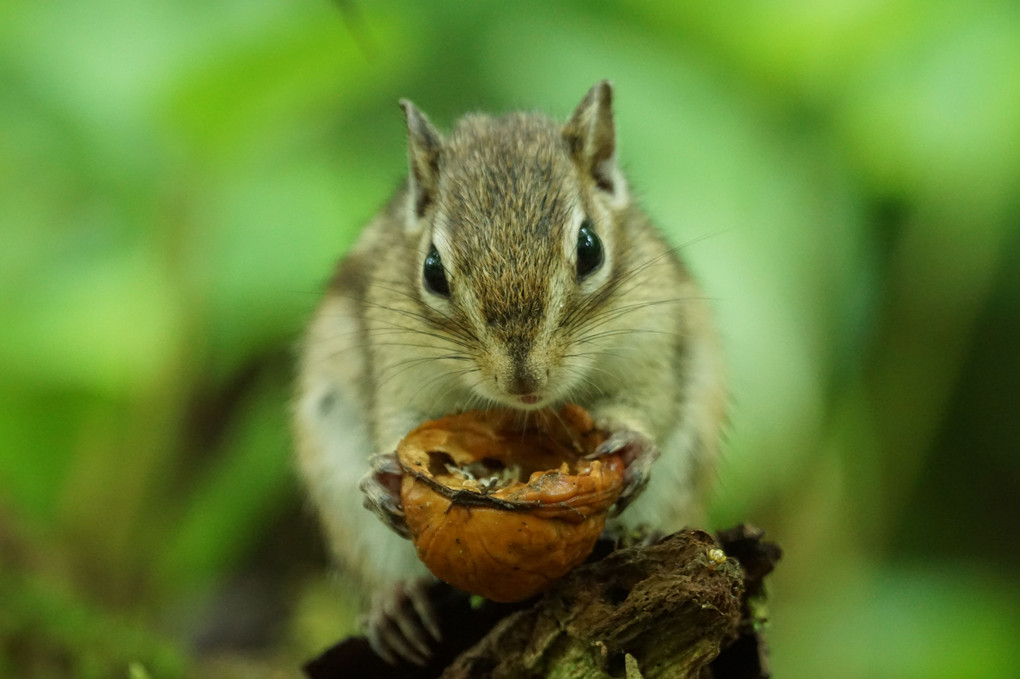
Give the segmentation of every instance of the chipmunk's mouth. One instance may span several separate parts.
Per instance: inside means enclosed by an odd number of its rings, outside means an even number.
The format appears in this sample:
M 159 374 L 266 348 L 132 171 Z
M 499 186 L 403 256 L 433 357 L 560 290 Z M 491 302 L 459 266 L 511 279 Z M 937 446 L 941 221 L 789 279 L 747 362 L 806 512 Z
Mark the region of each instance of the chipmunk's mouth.
M 528 393 L 526 394 L 503 394 L 498 400 L 502 402 L 505 406 L 525 411 L 538 410 L 549 407 L 552 402 L 551 394 Z
M 544 393 L 532 392 L 521 394 L 508 394 L 502 391 L 494 400 L 506 407 L 512 408 L 525 411 L 539 410 L 549 407 L 555 400 L 552 393 L 542 392 Z

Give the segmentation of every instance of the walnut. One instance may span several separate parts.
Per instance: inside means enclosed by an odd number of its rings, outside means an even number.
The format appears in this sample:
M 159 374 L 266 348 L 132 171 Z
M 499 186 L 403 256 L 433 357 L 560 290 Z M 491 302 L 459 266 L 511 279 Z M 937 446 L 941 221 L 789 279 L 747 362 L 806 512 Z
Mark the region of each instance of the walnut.
M 543 590 L 587 558 L 605 524 L 608 510 L 621 494 L 625 468 L 618 453 L 585 460 L 609 435 L 596 428 L 586 410 L 570 404 L 560 410 L 523 413 L 503 410 L 470 412 L 427 422 L 410 433 L 398 446 L 397 455 L 403 472 L 401 498 L 408 528 L 420 558 L 437 577 L 463 590 L 502 602 L 523 600 Z

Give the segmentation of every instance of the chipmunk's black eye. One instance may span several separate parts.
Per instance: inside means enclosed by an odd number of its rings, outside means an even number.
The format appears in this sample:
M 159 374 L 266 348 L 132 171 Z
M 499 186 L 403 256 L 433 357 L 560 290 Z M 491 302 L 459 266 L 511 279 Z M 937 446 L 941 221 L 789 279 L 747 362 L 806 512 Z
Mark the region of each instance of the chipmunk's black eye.
M 444 268 L 439 254 L 434 245 L 431 245 L 429 252 L 424 262 L 423 271 L 423 275 L 425 286 L 428 290 L 434 293 L 445 297 L 449 297 L 450 291 Z
M 578 280 L 582 280 L 601 267 L 604 260 L 603 246 L 594 229 L 594 223 L 587 217 L 582 223 L 578 233 L 577 250 L 577 274 Z

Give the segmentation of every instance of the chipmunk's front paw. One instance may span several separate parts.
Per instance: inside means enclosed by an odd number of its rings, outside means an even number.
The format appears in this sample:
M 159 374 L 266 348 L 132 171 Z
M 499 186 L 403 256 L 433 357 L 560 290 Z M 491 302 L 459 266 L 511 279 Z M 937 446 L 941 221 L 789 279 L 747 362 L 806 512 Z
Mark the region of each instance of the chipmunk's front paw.
M 625 466 L 623 490 L 612 511 L 612 515 L 617 515 L 639 496 L 649 481 L 652 463 L 659 457 L 660 451 L 653 442 L 642 434 L 633 430 L 624 428 L 609 422 L 596 425 L 601 429 L 613 432 L 588 458 L 595 458 L 612 454 L 620 454 Z
M 373 455 L 369 460 L 371 469 L 361 480 L 359 486 L 364 496 L 363 505 L 375 514 L 390 528 L 403 537 L 409 538 L 410 534 L 406 523 L 400 495 L 403 472 L 400 466 L 395 453 Z

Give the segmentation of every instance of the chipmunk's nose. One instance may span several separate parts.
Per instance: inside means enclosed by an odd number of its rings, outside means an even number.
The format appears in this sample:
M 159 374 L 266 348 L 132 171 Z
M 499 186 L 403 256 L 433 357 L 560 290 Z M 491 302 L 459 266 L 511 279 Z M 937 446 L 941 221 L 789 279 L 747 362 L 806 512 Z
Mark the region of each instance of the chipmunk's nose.
M 507 391 L 510 395 L 519 396 L 524 402 L 528 403 L 527 398 L 534 397 L 531 403 L 535 402 L 539 399 L 537 393 L 544 385 L 544 381 L 540 379 L 532 373 L 518 369 L 507 386 Z
M 499 364 L 496 381 L 499 390 L 521 405 L 532 406 L 542 403 L 549 395 L 547 392 L 550 376 L 547 353 L 541 344 L 537 346 L 532 337 L 524 333 L 516 333 L 504 339 L 503 346 L 505 351 Z

